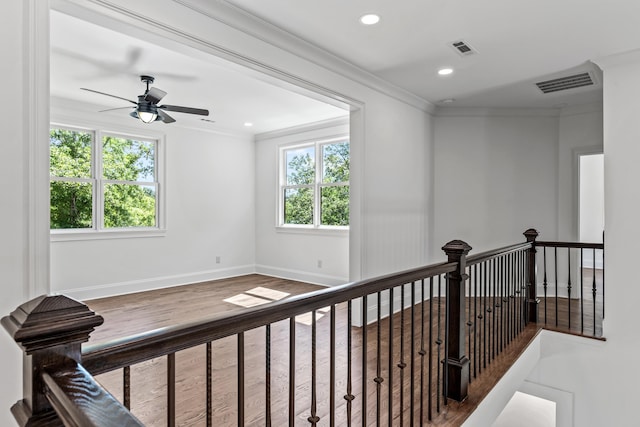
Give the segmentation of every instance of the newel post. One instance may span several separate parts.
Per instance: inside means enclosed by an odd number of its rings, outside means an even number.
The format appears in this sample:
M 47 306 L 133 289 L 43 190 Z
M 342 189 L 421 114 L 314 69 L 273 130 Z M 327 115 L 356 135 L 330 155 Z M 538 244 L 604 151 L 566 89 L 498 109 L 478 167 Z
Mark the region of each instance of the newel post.
M 84 304 L 65 296 L 47 296 L 43 295 L 21 305 L 8 316 L 3 317 L 1 323 L 12 337 L 23 349 L 23 399 L 12 406 L 11 410 L 19 426 L 61 426 L 62 424 L 45 396 L 45 387 L 42 378 L 42 371 L 64 365 L 71 360 L 81 363 L 81 343 L 88 341 L 90 333 L 103 322 L 103 318 L 92 311 Z
M 457 401 L 462 401 L 467 398 L 468 391 L 469 369 L 469 360 L 465 353 L 465 326 L 466 322 L 465 301 L 465 282 L 469 276 L 465 273 L 466 267 L 466 256 L 472 248 L 466 242 L 455 240 L 446 244 L 442 249 L 447 254 L 448 262 L 457 262 L 456 271 L 448 273 L 446 301 L 448 317 L 446 367 L 447 383 L 446 396 Z
M 527 323 L 531 322 L 536 323 L 538 322 L 538 306 L 540 301 L 537 297 L 536 261 L 536 239 L 539 234 L 535 229 L 532 228 L 527 230 L 523 233 L 526 238 L 527 242 L 531 242 L 531 247 L 528 251 L 527 262 L 527 272 L 528 276 L 527 283 L 527 297 L 526 301 L 528 313 Z

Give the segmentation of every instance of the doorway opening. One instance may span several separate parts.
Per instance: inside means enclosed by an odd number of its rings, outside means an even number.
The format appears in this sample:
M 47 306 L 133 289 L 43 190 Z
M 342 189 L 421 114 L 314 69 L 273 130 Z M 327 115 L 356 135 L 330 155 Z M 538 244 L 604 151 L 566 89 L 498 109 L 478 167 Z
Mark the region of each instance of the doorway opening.
M 597 154 L 587 154 L 579 156 L 579 240 L 582 242 L 597 243 L 603 242 L 604 236 L 604 156 L 601 152 Z M 602 269 L 602 259 L 601 250 L 595 252 L 595 261 L 593 251 L 586 251 L 584 255 L 584 267 Z

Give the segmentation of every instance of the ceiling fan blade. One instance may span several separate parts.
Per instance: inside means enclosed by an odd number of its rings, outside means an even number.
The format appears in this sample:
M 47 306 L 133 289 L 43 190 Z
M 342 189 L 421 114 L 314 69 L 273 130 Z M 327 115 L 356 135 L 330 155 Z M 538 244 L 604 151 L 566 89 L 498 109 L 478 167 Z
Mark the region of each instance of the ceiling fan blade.
M 171 111 L 184 113 L 202 115 L 207 116 L 209 115 L 209 111 L 205 109 L 186 107 L 171 105 L 162 105 L 157 108 L 168 110 L 166 111 Z
M 161 100 L 167 93 L 164 91 L 154 87 L 153 87 L 148 90 L 148 91 L 145 96 L 145 100 L 150 102 L 153 104 L 155 104 Z
M 158 114 L 161 118 L 164 123 L 172 123 L 176 121 L 176 120 L 165 112 L 161 110 L 158 110 Z
M 127 101 L 136 105 L 138 104 L 137 102 L 118 96 L 102 92 L 86 88 L 79 88 L 82 90 L 104 95 L 119 99 L 126 101 Z
M 121 107 L 107 109 L 97 111 L 99 112 L 106 112 L 116 110 L 127 109 L 134 108 L 136 107 L 128 106 L 126 107 Z

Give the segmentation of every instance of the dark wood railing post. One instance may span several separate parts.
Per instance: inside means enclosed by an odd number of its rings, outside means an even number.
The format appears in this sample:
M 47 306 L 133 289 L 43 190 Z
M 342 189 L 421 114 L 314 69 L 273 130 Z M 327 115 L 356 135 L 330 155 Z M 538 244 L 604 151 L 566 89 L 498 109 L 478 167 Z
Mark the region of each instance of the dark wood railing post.
M 446 254 L 449 262 L 457 262 L 456 270 L 448 274 L 446 299 L 448 318 L 446 361 L 447 370 L 446 377 L 447 385 L 446 392 L 448 397 L 461 402 L 467 397 L 468 391 L 469 371 L 470 361 L 465 354 L 465 327 L 466 323 L 465 300 L 465 282 L 468 277 L 466 273 L 466 256 L 472 248 L 466 242 L 455 240 L 446 244 L 442 249 Z
M 531 322 L 538 323 L 538 306 L 540 301 L 537 297 L 536 263 L 536 239 L 539 234 L 535 229 L 531 228 L 523 233 L 526 238 L 527 242 L 531 242 L 532 246 L 528 249 L 527 264 L 527 272 L 528 276 L 527 281 L 527 299 L 526 301 L 528 313 L 527 323 Z
M 2 325 L 23 350 L 23 398 L 10 408 L 19 426 L 36 425 L 45 427 L 52 426 L 61 426 L 62 424 L 45 395 L 44 371 L 53 367 L 66 365 L 71 361 L 79 363 L 81 358 L 81 343 L 88 341 L 90 333 L 103 322 L 103 318 L 92 311 L 85 305 L 65 296 L 41 296 L 21 305 L 8 316 L 2 318 Z

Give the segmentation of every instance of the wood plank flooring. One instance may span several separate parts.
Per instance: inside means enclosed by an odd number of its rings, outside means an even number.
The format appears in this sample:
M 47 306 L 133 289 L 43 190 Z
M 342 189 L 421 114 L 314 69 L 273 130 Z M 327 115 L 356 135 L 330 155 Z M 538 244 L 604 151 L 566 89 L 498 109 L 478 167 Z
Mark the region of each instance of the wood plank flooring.
M 411 416 L 418 426 L 420 418 L 428 425 L 460 425 L 476 407 L 540 330 L 534 325 L 528 326 L 495 357 L 470 384 L 468 399 L 461 403 L 444 400 L 437 380 L 442 374 L 442 354 L 436 343 L 444 334 L 444 298 L 436 299 L 415 305 L 413 315 L 416 327 L 411 331 L 411 309 L 393 316 L 394 329 L 390 331 L 388 318 L 366 327 L 367 349 L 362 351 L 363 328 L 348 328 L 346 303 L 335 306 L 336 334 L 335 426 L 346 426 L 349 411 L 353 426 L 362 425 L 362 407 L 366 407 L 367 425 L 375 425 L 377 416 L 386 425 L 410 425 Z M 105 317 L 105 324 L 92 333 L 91 342 L 100 342 L 182 322 L 187 322 L 238 308 L 224 300 L 237 295 L 250 295 L 252 289 L 259 287 L 295 294 L 316 290 L 318 286 L 258 275 L 250 275 L 236 278 L 90 301 L 89 307 Z M 296 426 L 309 426 L 312 405 L 311 354 L 316 351 L 316 414 L 320 419 L 318 426 L 330 426 L 330 311 L 317 311 L 317 342 L 312 344 L 309 318 L 295 321 L 295 340 L 296 344 L 294 410 Z M 176 426 L 206 426 L 206 382 L 205 345 L 176 353 L 177 368 L 176 381 L 177 411 Z M 166 358 L 160 358 L 131 367 L 131 411 L 147 426 L 166 426 L 167 409 Z M 230 337 L 213 343 L 213 426 L 237 426 L 238 391 L 237 338 Z M 244 426 L 265 426 L 266 396 L 265 369 L 266 365 L 265 327 L 244 333 Z M 272 426 L 288 426 L 289 401 L 289 321 L 282 321 L 271 326 L 270 385 Z M 99 375 L 98 380 L 117 397 L 122 399 L 122 371 Z M 350 409 L 346 400 L 349 384 L 355 398 Z M 351 355 L 346 351 L 349 330 L 352 338 Z M 366 399 L 363 406 L 363 371 L 367 388 Z M 384 378 L 378 389 L 375 377 Z M 429 389 L 429 369 L 434 375 Z M 394 334 L 390 352 L 390 332 Z M 389 417 L 389 399 L 393 414 Z M 389 367 L 394 378 L 389 381 Z M 432 321 L 422 323 L 423 317 Z

